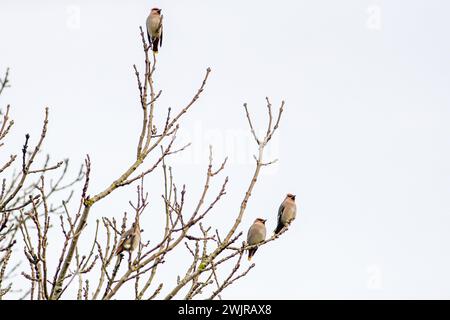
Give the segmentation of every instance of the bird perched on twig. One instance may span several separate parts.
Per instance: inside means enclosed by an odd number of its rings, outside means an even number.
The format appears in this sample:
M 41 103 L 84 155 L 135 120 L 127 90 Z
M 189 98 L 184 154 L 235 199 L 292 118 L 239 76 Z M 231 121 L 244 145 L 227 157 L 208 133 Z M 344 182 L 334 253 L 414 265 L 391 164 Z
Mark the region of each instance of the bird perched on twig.
M 277 234 L 286 226 L 290 224 L 295 218 L 297 209 L 296 208 L 295 198 L 296 196 L 292 194 L 288 193 L 286 197 L 280 206 L 278 212 L 278 223 L 276 228 L 274 232 Z
M 146 21 L 148 39 L 154 53 L 158 53 L 158 46 L 162 46 L 163 32 L 163 24 L 162 26 L 163 15 L 161 15 L 161 9 L 157 8 L 153 8 L 150 13 Z
M 247 244 L 250 245 L 255 245 L 265 240 L 266 236 L 266 228 L 265 224 L 266 220 L 261 218 L 257 218 L 249 229 L 247 237 Z M 257 251 L 258 247 L 256 247 L 248 249 L 248 259 L 250 262 L 252 258 L 256 251 Z
M 139 246 L 141 238 L 141 232 L 139 224 L 139 220 L 137 217 L 136 220 L 132 225 L 133 226 L 122 235 L 115 253 L 118 255 L 122 253 L 123 251 L 127 251 L 131 254 L 132 250 L 133 251 Z

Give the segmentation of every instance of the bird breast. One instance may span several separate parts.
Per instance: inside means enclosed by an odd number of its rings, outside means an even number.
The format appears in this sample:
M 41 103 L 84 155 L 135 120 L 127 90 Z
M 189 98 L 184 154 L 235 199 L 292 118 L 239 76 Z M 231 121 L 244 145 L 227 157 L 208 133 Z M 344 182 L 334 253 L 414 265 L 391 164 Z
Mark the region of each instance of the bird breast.
M 132 250 L 134 250 L 139 246 L 140 238 L 139 236 L 134 236 L 132 240 L 131 246 L 132 248 Z
M 294 205 L 289 205 L 284 208 L 282 216 L 282 223 L 285 224 L 295 219 L 296 215 L 296 206 Z
M 251 245 L 259 243 L 265 240 L 266 236 L 266 229 L 264 225 L 255 224 L 250 227 L 248 234 L 247 241 L 249 245 Z
M 151 34 L 152 37 L 156 37 L 160 35 L 161 30 L 160 27 L 161 19 L 159 15 L 155 15 L 151 14 L 149 18 L 149 27 Z

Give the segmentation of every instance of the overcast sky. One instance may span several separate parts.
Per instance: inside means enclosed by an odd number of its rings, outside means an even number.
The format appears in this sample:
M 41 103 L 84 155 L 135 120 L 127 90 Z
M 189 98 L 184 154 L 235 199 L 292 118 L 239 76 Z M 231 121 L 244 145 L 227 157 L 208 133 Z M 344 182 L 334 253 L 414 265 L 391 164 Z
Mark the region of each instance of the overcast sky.
M 6 150 L 20 150 L 26 131 L 36 140 L 39 134 L 45 105 L 50 108 L 50 124 L 44 151 L 52 154 L 55 162 L 66 157 L 71 158 L 73 175 L 88 153 L 92 159 L 91 194 L 100 191 L 127 168 L 135 156 L 141 114 L 133 64 L 142 67 L 142 49 L 139 34 L 151 7 L 162 7 L 164 16 L 164 40 L 159 56 L 155 85 L 164 91 L 158 105 L 158 114 L 163 117 L 168 106 L 178 111 L 189 101 L 197 89 L 208 66 L 213 70 L 203 96 L 183 121 L 178 146 L 191 141 L 193 146 L 181 156 L 170 160 L 178 184 L 187 184 L 191 211 L 202 187 L 209 143 L 214 146 L 217 164 L 227 154 L 230 158 L 225 174 L 231 177 L 227 195 L 206 222 L 224 231 L 233 223 L 253 171 L 256 148 L 248 131 L 242 104 L 247 102 L 254 117 L 255 127 L 266 129 L 265 96 L 269 97 L 275 107 L 285 98 L 286 105 L 281 127 L 267 151 L 265 160 L 280 159 L 261 174 L 240 228 L 244 233 L 256 217 L 267 218 L 269 232 L 275 227 L 278 206 L 288 191 L 297 195 L 299 214 L 291 229 L 279 239 L 260 249 L 254 259 L 256 266 L 248 276 L 233 285 L 223 294 L 223 298 L 273 298 L 278 299 L 333 298 L 450 298 L 450 93 L 449 2 L 442 0 L 413 0 L 227 1 L 34 1 L 0 0 L 0 71 L 11 68 L 11 87 L 0 97 L 0 107 L 11 104 L 15 126 L 1 159 L 10 157 Z M 162 221 L 161 181 L 159 173 L 145 180 L 152 202 L 143 220 L 144 240 L 158 241 L 155 236 Z M 90 231 L 100 216 L 120 217 L 136 191 L 132 186 L 100 204 L 91 211 Z M 161 281 L 166 281 L 169 288 L 186 269 L 179 270 L 186 253 L 182 249 L 163 265 Z M 220 187 L 221 177 L 212 187 L 211 200 Z M 16 279 L 17 287 L 29 285 L 19 274 Z M 48 245 L 58 247 L 60 239 L 53 238 Z M 81 241 L 86 248 L 90 246 L 89 235 Z

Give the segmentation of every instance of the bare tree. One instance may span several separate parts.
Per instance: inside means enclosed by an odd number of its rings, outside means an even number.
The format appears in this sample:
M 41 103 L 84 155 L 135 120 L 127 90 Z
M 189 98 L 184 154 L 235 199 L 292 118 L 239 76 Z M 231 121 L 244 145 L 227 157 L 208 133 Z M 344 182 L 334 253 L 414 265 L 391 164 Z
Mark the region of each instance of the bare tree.
M 43 167 L 33 170 L 32 165 L 46 135 L 49 111 L 45 108 L 45 116 L 40 138 L 34 148 L 28 151 L 29 135 L 27 135 L 22 150 L 22 170 L 13 176 L 13 180 L 4 179 L 0 207 L 2 218 L 0 225 L 0 247 L 3 257 L 0 263 L 0 297 L 8 292 L 12 285 L 2 286 L 2 280 L 6 279 L 5 270 L 17 237 L 24 243 L 23 252 L 30 270 L 21 274 L 31 283 L 27 296 L 31 299 L 45 299 L 76 298 L 67 296 L 69 286 L 77 289 L 76 299 L 114 299 L 119 291 L 134 292 L 134 299 L 175 298 L 192 299 L 198 297 L 211 299 L 220 298 L 221 292 L 241 278 L 246 276 L 255 264 L 243 268 L 241 261 L 246 250 L 272 242 L 286 231 L 287 226 L 278 234 L 270 237 L 260 244 L 249 246 L 242 239 L 241 223 L 261 170 L 276 161 L 264 161 L 264 150 L 279 127 L 284 107 L 283 101 L 275 113 L 271 103 L 266 97 L 268 120 L 264 136 L 258 138 L 246 103 L 242 106 L 258 150 L 255 160 L 255 167 L 232 226 L 221 235 L 218 229 L 205 224 L 205 217 L 212 214 L 216 205 L 227 192 L 228 177 L 222 177 L 226 169 L 227 157 L 217 168 L 213 166 L 213 149 L 210 145 L 208 165 L 205 169 L 202 192 L 192 209 L 185 207 L 187 190 L 186 185 L 179 186 L 176 182 L 173 167 L 166 165 L 170 158 L 186 149 L 189 145 L 176 146 L 178 132 L 185 114 L 193 108 L 205 89 L 211 69 L 207 69 L 197 91 L 186 105 L 176 110 L 166 109 L 163 123 L 155 123 L 155 111 L 162 112 L 156 106 L 163 91 L 157 89 L 153 80 L 158 60 L 145 39 L 143 29 L 139 28 L 145 60 L 143 75 L 134 64 L 142 116 L 142 126 L 137 141 L 136 156 L 129 166 L 98 193 L 90 194 L 91 161 L 88 155 L 79 175 L 67 184 L 60 185 L 67 170 L 68 160 L 50 165 L 48 156 Z M 142 230 L 139 247 L 125 259 L 123 254 L 115 255 L 120 239 L 129 227 L 129 219 L 137 222 L 148 206 L 149 198 L 144 186 L 144 178 L 155 172 L 159 168 L 163 173 L 164 192 L 161 196 L 165 216 L 164 231 L 161 239 L 152 239 Z M 126 213 L 118 220 L 105 217 L 96 220 L 95 234 L 90 237 L 90 245 L 86 247 L 81 244 L 80 237 L 85 233 L 87 222 L 93 220 L 92 211 L 99 202 L 107 201 L 119 188 L 126 188 L 136 184 L 137 200 L 130 203 L 133 218 Z M 176 284 L 171 287 L 158 279 L 166 258 L 177 249 L 188 251 L 191 258 L 184 267 L 183 276 L 177 276 Z M 75 209 L 69 206 L 67 200 L 63 200 L 59 206 L 52 205 L 52 194 L 71 187 L 79 180 L 84 180 L 79 199 Z M 59 260 L 51 265 L 47 258 L 52 242 L 48 240 L 50 228 L 59 228 L 64 240 Z M 13 124 L 9 119 L 9 105 L 3 118 L 0 140 L 4 138 Z M 48 186 L 46 172 L 62 169 L 62 175 L 56 184 Z M 17 156 L 12 154 L 0 172 L 12 166 Z M 210 186 L 215 179 L 221 181 L 219 190 L 211 190 Z M 28 177 L 38 173 L 38 178 L 24 187 Z M 8 85 L 8 73 L 6 73 L 0 92 Z M 229 270 L 224 279 L 219 279 L 225 270 Z M 148 159 L 153 159 L 151 165 L 143 164 Z M 19 190 L 25 190 L 19 197 Z
M 45 109 L 45 116 L 40 136 L 33 148 L 29 147 L 31 135 L 26 133 L 24 143 L 19 153 L 10 155 L 8 160 L 3 161 L 0 169 L 1 179 L 0 206 L 0 299 L 13 288 L 10 279 L 20 263 L 16 263 L 8 272 L 7 268 L 14 250 L 21 225 L 32 219 L 32 215 L 24 214 L 31 207 L 36 210 L 44 205 L 46 215 L 56 212 L 61 209 L 61 205 L 55 206 L 47 204 L 57 195 L 63 194 L 65 202 L 69 202 L 73 194 L 71 187 L 83 179 L 83 167 L 75 178 L 70 181 L 66 178 L 69 166 L 69 159 L 51 165 L 50 155 L 46 156 L 41 167 L 35 167 L 34 163 L 40 151 L 47 132 L 48 116 L 48 109 Z M 5 112 L 0 111 L 2 118 L 0 129 L 0 149 L 3 145 L 15 122 L 10 119 L 10 106 L 7 104 Z M 0 82 L 0 95 L 9 85 L 9 68 Z M 57 172 L 56 180 L 51 179 L 51 186 L 44 191 L 44 182 L 48 174 L 53 171 Z M 17 162 L 21 162 L 18 170 L 13 168 Z M 38 258 L 45 260 L 45 254 Z M 35 256 L 32 260 L 39 257 Z

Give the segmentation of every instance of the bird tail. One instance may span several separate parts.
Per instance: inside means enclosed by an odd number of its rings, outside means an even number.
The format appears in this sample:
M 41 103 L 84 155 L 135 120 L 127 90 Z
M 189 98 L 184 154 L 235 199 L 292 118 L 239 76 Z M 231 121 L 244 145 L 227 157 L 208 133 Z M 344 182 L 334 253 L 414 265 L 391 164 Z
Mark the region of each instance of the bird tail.
M 257 248 L 250 248 L 252 249 L 248 249 L 248 261 L 252 261 L 251 260 L 253 256 L 257 250 Z
M 155 37 L 154 39 L 153 37 L 152 44 L 152 49 L 154 53 L 158 53 L 158 49 L 159 41 L 160 40 L 159 37 Z

